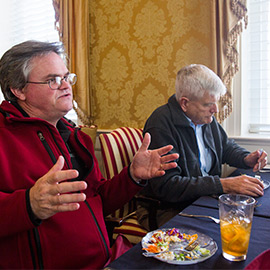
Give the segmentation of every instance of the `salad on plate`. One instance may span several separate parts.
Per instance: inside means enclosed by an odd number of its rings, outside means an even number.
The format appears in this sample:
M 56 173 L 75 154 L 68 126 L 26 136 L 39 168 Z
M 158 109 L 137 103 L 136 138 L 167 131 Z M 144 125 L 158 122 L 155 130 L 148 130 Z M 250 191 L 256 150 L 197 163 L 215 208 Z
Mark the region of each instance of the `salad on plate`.
M 173 264 L 191 264 L 203 261 L 209 258 L 216 252 L 217 248 L 215 241 L 211 238 L 206 235 L 200 233 L 192 230 L 182 230 L 175 228 L 171 228 L 167 229 L 159 229 L 148 233 L 142 240 L 142 248 L 144 252 L 149 253 L 154 253 L 154 258 Z M 195 241 L 199 244 L 191 251 L 187 251 L 184 249 Z

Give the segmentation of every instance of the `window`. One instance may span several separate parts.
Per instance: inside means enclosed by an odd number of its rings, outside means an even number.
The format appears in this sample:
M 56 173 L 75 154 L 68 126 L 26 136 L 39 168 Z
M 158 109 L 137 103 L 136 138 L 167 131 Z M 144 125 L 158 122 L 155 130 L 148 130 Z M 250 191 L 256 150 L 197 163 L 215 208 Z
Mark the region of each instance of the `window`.
M 263 135 L 270 134 L 270 0 L 248 0 L 248 25 L 247 29 L 243 31 L 242 40 L 242 114 L 241 135 L 246 134 L 261 134 Z
M 1 21 L 1 37 L 0 52 L 1 56 L 8 49 L 12 46 L 20 42 L 31 39 L 34 39 L 42 41 L 59 41 L 58 34 L 54 27 L 54 11 L 52 3 L 52 0 L 13 0 L 5 1 L 1 0 L 0 23 Z
M 238 144 L 252 152 L 261 148 L 263 148 L 269 155 L 270 151 L 270 131 L 269 127 L 270 121 L 269 115 L 270 101 L 270 72 L 269 63 L 270 49 L 269 45 L 270 33 L 269 22 L 270 24 L 269 10 L 270 0 L 248 0 L 248 27 L 243 32 L 241 36 L 241 42 L 240 46 L 241 54 L 241 68 L 234 78 L 233 97 L 233 113 L 224 121 L 223 126 L 230 138 L 233 138 Z
M 4 52 L 14 45 L 21 42 L 32 39 L 36 40 L 52 42 L 59 41 L 58 33 L 54 25 L 55 18 L 54 15 L 54 10 L 52 0 L 8 0 L 10 1 L 1 0 L 0 19 L 0 26 L 1 24 L 0 32 L 1 36 L 0 51 L 0 58 Z M 73 121 L 77 122 L 77 117 L 75 111 L 71 110 L 66 116 Z M 4 99 L 1 92 L 0 94 L 0 101 Z

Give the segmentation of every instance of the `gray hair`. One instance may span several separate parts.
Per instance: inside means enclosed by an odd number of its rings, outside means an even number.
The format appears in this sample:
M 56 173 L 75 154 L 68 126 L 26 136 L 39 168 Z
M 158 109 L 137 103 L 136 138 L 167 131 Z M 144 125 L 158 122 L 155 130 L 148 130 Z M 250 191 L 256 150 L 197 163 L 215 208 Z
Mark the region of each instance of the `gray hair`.
M 0 61 L 0 83 L 1 89 L 5 99 L 9 101 L 16 101 L 17 99 L 13 94 L 10 89 L 12 88 L 17 89 L 23 89 L 25 86 L 29 75 L 32 69 L 31 65 L 31 61 L 34 57 L 47 55 L 52 52 L 56 53 L 60 56 L 65 60 L 65 55 L 64 48 L 62 44 L 63 43 L 55 42 L 52 43 L 29 40 L 21 43 L 14 46 L 5 53 L 2 57 Z
M 226 87 L 218 76 L 210 69 L 203 65 L 194 64 L 184 67 L 177 72 L 175 87 L 176 91 L 176 99 L 178 100 L 182 97 L 186 97 L 190 99 L 198 99 L 203 97 L 206 92 L 210 95 L 212 95 L 219 99 L 219 98 L 226 93 Z

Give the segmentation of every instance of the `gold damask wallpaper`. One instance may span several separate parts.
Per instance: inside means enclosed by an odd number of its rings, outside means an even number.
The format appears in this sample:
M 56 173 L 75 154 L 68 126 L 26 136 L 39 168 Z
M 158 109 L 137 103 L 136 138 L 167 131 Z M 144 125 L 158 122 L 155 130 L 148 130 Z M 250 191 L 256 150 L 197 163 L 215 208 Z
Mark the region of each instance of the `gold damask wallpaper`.
M 94 123 L 101 129 L 111 129 L 121 126 L 143 127 L 147 118 L 155 108 L 167 102 L 169 96 L 173 94 L 176 74 L 181 67 L 193 63 L 201 63 L 215 70 L 215 57 L 213 53 L 214 49 L 211 40 L 213 30 L 211 26 L 213 0 L 94 0 L 90 0 L 90 8 L 90 84 L 93 100 Z

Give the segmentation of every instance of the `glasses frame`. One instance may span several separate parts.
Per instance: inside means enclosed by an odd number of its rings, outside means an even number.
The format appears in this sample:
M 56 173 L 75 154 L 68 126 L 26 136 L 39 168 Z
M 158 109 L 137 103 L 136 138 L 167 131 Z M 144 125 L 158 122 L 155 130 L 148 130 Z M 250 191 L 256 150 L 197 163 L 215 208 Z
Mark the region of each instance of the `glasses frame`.
M 51 89 L 54 90 L 59 90 L 61 88 L 63 80 L 64 80 L 70 84 L 70 85 L 74 85 L 76 83 L 77 79 L 77 75 L 74 73 L 70 73 L 62 77 L 58 76 L 56 76 L 52 79 L 50 79 L 46 81 L 42 82 L 38 82 L 28 81 L 25 83 L 36 84 L 48 84 Z M 52 80 L 56 81 L 56 78 L 59 78 L 60 82 L 60 85 L 56 88 L 54 88 L 51 86 Z M 69 79 L 72 76 L 74 78 L 74 82 L 71 83 Z

